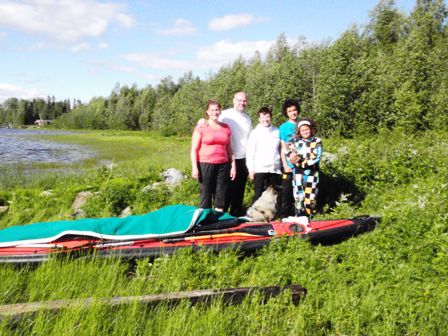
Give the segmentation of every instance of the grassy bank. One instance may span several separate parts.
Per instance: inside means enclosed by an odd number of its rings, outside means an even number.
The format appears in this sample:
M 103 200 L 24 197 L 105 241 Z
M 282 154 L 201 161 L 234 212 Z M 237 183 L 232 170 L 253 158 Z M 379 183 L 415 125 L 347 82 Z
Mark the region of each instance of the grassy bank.
M 152 310 L 139 305 L 111 309 L 101 304 L 89 309 L 72 309 L 53 314 L 46 312 L 21 320 L 16 326 L 4 321 L 0 324 L 0 334 L 64 334 L 89 335 L 101 333 L 147 335 L 244 335 L 251 334 L 284 335 L 443 335 L 448 333 L 448 194 L 448 138 L 446 134 L 431 133 L 408 136 L 397 132 L 356 139 L 324 139 L 324 149 L 336 156 L 322 164 L 323 177 L 321 188 L 327 196 L 320 217 L 344 217 L 362 214 L 380 215 L 383 221 L 374 231 L 333 246 L 313 246 L 302 240 L 278 240 L 255 256 L 242 258 L 237 252 L 229 251 L 218 254 L 184 251 L 174 256 L 151 260 L 143 259 L 132 265 L 119 260 L 80 259 L 76 260 L 53 260 L 34 268 L 0 265 L 0 290 L 2 304 L 75 298 L 125 296 L 159 293 L 169 291 L 246 286 L 299 284 L 308 289 L 307 298 L 295 307 L 286 294 L 263 304 L 259 298 L 248 299 L 242 305 L 226 306 L 217 301 L 210 307 L 183 304 L 173 308 L 162 306 Z M 113 216 L 128 204 L 137 213 L 143 213 L 172 203 L 195 204 L 197 200 L 197 184 L 189 178 L 173 190 L 161 186 L 150 194 L 141 191 L 144 186 L 161 180 L 160 173 L 164 168 L 175 167 L 189 173 L 188 155 L 189 139 L 165 138 L 145 134 L 96 132 L 70 137 L 65 135 L 57 140 L 91 144 L 101 154 L 98 159 L 114 161 L 117 166 L 94 166 L 81 175 L 35 180 L 26 186 L 17 183 L 0 193 L 0 203 L 10 205 L 10 210 L 0 216 L 0 227 L 45 220 L 70 218 L 70 207 L 77 192 L 87 190 L 101 192 L 89 201 L 85 209 L 90 216 Z M 52 189 L 52 196 L 41 196 L 42 191 Z M 249 185 L 247 199 L 252 191 Z

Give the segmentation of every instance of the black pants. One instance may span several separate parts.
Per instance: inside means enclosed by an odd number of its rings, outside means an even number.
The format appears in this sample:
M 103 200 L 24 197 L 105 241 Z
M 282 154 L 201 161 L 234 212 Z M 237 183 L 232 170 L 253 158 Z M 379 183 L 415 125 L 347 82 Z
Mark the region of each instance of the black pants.
M 245 158 L 243 159 L 235 159 L 236 167 L 236 178 L 230 182 L 226 200 L 226 205 L 224 209 L 234 216 L 241 216 L 245 215 L 245 210 L 243 207 L 244 196 L 245 188 L 248 176 L 248 171 L 246 166 L 246 162 Z
M 227 163 L 223 164 L 199 163 L 199 179 L 200 199 L 199 208 L 212 208 L 212 202 L 214 199 L 214 207 L 223 209 L 225 205 L 226 196 L 228 189 L 230 177 L 230 164 Z
M 267 188 L 267 187 L 272 186 L 277 192 L 280 188 L 281 184 L 281 176 L 280 174 L 270 173 L 255 173 L 254 176 L 254 182 L 253 180 L 254 188 L 254 196 L 252 200 L 252 204 L 258 199 Z
M 295 215 L 294 202 L 295 202 L 293 194 L 293 184 L 292 186 L 293 178 L 293 172 L 289 173 L 283 173 L 282 178 L 281 205 L 279 215 L 280 218 L 284 218 Z

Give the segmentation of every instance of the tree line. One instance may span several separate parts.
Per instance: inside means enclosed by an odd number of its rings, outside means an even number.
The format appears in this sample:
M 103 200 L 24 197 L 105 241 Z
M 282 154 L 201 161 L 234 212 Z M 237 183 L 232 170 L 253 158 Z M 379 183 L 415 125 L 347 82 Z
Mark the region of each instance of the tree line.
M 62 115 L 71 111 L 71 104 L 69 99 L 62 101 L 56 101 L 54 96 L 46 99 L 40 98 L 35 98 L 31 100 L 24 99 L 10 98 L 6 99 L 0 106 L 0 124 L 11 124 L 16 126 L 25 125 L 32 125 L 37 119 L 50 120 L 54 120 Z M 80 100 L 74 100 L 72 104 L 80 104 Z
M 433 129 L 448 130 L 448 47 L 447 8 L 444 0 L 417 0 L 411 13 L 407 15 L 398 10 L 393 0 L 381 0 L 371 12 L 368 23 L 362 26 L 353 26 L 334 41 L 309 42 L 300 36 L 294 45 L 290 45 L 283 34 L 279 36 L 265 58 L 257 52 L 249 61 L 240 58 L 203 80 L 189 72 L 175 82 L 170 76 L 162 79 L 158 85 L 139 89 L 134 85 L 130 87 L 117 84 L 108 97 L 95 97 L 85 104 L 80 104 L 58 117 L 55 126 L 63 128 L 120 129 L 137 130 L 156 130 L 166 135 L 190 134 L 198 118 L 203 117 L 206 101 L 211 98 L 218 99 L 225 107 L 231 105 L 233 94 L 238 91 L 246 91 L 249 96 L 249 113 L 254 120 L 258 109 L 262 106 L 272 107 L 274 111 L 274 121 L 278 124 L 283 121 L 280 111 L 282 102 L 287 98 L 298 98 L 301 102 L 302 110 L 301 115 L 313 118 L 317 121 L 322 134 L 350 136 L 357 134 L 373 133 L 383 128 L 398 128 L 411 132 Z

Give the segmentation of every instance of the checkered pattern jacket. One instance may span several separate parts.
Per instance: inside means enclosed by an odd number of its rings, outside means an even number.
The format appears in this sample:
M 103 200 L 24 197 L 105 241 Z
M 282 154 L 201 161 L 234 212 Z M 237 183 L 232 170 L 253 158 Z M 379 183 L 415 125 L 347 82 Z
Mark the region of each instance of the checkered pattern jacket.
M 313 137 L 309 139 L 294 138 L 290 144 L 290 151 L 299 154 L 300 159 L 296 166 L 297 168 L 307 170 L 319 170 L 319 165 L 321 158 L 323 150 L 321 138 L 317 137 Z

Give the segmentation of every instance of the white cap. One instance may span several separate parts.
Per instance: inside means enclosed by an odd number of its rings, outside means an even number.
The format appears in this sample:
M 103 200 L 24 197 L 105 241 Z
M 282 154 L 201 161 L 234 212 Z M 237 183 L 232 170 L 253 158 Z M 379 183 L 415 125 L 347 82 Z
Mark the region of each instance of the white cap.
M 311 123 L 310 122 L 306 120 L 303 120 L 299 122 L 297 128 L 299 129 L 301 126 L 306 125 L 310 127 L 311 127 Z

